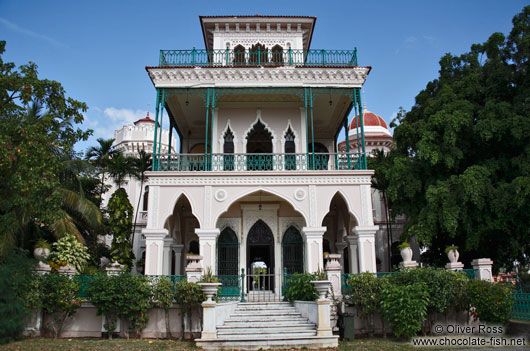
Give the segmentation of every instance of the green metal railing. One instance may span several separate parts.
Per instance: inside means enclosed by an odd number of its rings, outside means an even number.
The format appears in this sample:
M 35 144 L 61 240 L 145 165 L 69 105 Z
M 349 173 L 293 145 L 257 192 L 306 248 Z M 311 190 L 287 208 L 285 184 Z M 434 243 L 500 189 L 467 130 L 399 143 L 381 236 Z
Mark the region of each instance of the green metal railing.
M 278 50 L 258 49 L 253 51 L 249 50 L 233 51 L 235 50 L 215 50 L 211 51 L 203 50 L 198 50 L 194 48 L 190 50 L 160 50 L 159 66 L 250 66 L 324 66 L 328 67 L 357 66 L 357 53 L 356 49 L 352 50 Z
M 476 275 L 475 270 L 473 269 L 463 269 L 462 272 L 466 274 L 470 279 L 475 279 Z
M 300 154 L 288 153 L 286 154 L 211 154 L 207 155 L 203 154 L 164 154 L 155 156 L 156 164 L 154 170 L 161 171 L 295 171 L 318 170 L 354 170 L 363 169 L 363 158 L 356 153 L 318 153 Z
M 512 319 L 526 321 L 530 321 L 530 293 L 514 293 L 513 296 L 514 302 L 511 315 Z
M 218 275 L 217 277 L 222 284 L 221 289 L 222 290 L 218 293 L 218 297 L 220 301 L 240 300 L 241 296 L 241 280 L 239 275 Z

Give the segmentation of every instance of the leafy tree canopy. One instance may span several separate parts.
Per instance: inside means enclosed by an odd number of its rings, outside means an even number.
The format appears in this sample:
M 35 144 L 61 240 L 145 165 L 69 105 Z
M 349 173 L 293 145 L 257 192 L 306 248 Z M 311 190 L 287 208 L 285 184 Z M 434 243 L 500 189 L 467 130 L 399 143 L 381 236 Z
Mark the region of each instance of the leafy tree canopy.
M 4 62 L 2 56 L 5 50 L 6 42 L 0 40 L 0 242 L 3 250 L 8 242 L 18 242 L 18 246 L 24 246 L 24 235 L 31 224 L 36 223 L 37 227 L 53 223 L 61 205 L 61 196 L 58 192 L 59 179 L 58 175 L 61 169 L 59 155 L 71 153 L 75 142 L 87 139 L 92 131 L 83 131 L 75 126 L 83 121 L 83 114 L 87 109 L 86 104 L 65 96 L 64 88 L 56 81 L 45 79 L 39 79 L 36 64 L 32 63 L 16 67 L 14 63 Z
M 391 165 L 383 172 L 389 183 L 387 192 L 393 204 L 394 213 L 404 213 L 409 219 L 404 235 L 413 236 L 430 247 L 430 260 L 435 261 L 441 259 L 445 246 L 454 243 L 464 252 L 464 260 L 480 257 L 490 257 L 497 263 L 509 265 L 516 259 L 524 261 L 530 257 L 530 132 L 530 5 L 513 18 L 513 28 L 507 38 L 502 33 L 494 33 L 485 43 L 473 45 L 471 51 L 460 56 L 446 54 L 440 61 L 439 78 L 429 83 L 416 97 L 416 103 L 409 112 L 402 111 L 393 123 L 396 148 L 390 153 Z

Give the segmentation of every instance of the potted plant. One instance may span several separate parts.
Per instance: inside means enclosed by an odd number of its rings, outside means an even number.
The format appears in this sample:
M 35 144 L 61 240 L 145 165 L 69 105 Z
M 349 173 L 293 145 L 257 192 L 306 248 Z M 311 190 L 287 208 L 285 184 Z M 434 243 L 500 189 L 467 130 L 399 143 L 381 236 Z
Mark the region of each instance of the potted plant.
M 453 263 L 458 262 L 459 257 L 458 246 L 454 245 L 451 245 L 446 247 L 445 252 L 450 262 Z
M 315 288 L 319 294 L 319 299 L 323 299 L 325 298 L 331 284 L 331 281 L 328 280 L 327 273 L 324 271 L 319 269 L 317 272 L 315 272 L 313 276 L 314 278 L 315 279 L 310 282 L 315 286 Z
M 40 239 L 35 243 L 35 248 L 33 252 L 35 257 L 40 261 L 44 261 L 49 256 L 51 248 L 50 244 L 45 240 L 44 239 Z
M 207 298 L 206 302 L 213 302 L 212 297 L 217 293 L 218 289 L 222 284 L 216 276 L 212 272 L 209 266 L 205 273 L 199 281 L 198 284 L 201 288 L 202 291 Z
M 413 253 L 409 243 L 405 241 L 406 242 L 402 242 L 398 247 L 398 248 L 400 251 L 401 256 L 404 262 L 409 262 L 413 259 L 412 258 Z

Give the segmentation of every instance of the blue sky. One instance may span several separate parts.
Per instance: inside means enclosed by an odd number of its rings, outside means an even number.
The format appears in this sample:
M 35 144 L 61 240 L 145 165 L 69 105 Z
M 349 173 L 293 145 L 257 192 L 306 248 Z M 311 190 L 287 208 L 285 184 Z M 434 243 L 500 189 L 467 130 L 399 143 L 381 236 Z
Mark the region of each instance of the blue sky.
M 461 54 L 467 51 L 473 43 L 482 43 L 494 32 L 510 33 L 512 19 L 528 2 L 515 0 L 377 1 L 279 1 L 271 0 L 258 2 L 240 1 L 97 1 L 46 1 L 0 0 L 0 39 L 8 41 L 4 61 L 14 62 L 18 65 L 32 61 L 38 64 L 41 78 L 55 79 L 63 84 L 69 96 L 87 103 L 89 107 L 83 127 L 94 129 L 94 137 L 76 147 L 81 151 L 94 144 L 97 137 L 112 138 L 115 129 L 144 116 L 147 111 L 154 111 L 155 93 L 144 66 L 157 65 L 159 49 L 177 49 L 204 48 L 198 15 L 300 15 L 317 16 L 312 49 L 358 49 L 359 64 L 373 66 L 364 88 L 363 98 L 369 110 L 378 113 L 389 123 L 401 105 L 408 110 L 414 103 L 414 98 L 428 82 L 437 77 L 439 59 L 446 53 Z

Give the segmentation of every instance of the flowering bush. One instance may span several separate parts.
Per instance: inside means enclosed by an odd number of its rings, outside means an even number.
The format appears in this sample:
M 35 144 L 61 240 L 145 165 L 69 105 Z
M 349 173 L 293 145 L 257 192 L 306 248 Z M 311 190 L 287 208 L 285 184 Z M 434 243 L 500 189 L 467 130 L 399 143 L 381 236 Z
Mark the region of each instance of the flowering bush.
M 54 333 L 54 338 L 58 338 L 65 321 L 76 313 L 76 311 L 80 306 L 79 290 L 81 285 L 79 281 L 67 275 L 53 273 L 44 275 L 40 278 L 40 282 L 42 293 L 41 307 L 46 314 L 50 315 L 51 319 L 51 328 Z

